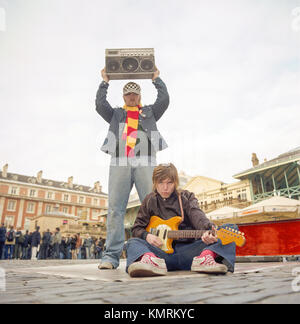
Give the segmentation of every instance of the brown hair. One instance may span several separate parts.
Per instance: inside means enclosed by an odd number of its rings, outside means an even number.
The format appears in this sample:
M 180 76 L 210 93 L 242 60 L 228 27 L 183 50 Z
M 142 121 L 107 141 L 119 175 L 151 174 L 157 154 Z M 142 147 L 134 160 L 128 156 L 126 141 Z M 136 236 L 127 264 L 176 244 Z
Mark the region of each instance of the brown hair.
M 160 182 L 165 180 L 168 179 L 175 183 L 175 190 L 176 192 L 179 185 L 179 180 L 178 173 L 176 167 L 171 163 L 167 163 L 169 164 L 161 164 L 156 167 L 153 172 L 152 180 L 153 184 L 153 191 L 157 190 L 156 189 L 156 185 Z

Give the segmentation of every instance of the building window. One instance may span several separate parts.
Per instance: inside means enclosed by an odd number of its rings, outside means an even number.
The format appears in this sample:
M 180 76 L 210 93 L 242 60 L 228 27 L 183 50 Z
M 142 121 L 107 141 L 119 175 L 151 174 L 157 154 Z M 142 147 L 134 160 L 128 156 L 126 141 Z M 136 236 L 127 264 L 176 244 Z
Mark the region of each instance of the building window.
M 96 220 L 97 218 L 98 220 L 99 211 L 94 209 L 92 211 L 92 219 Z
M 11 187 L 11 194 L 13 195 L 17 195 L 18 193 L 18 187 Z
M 35 203 L 31 202 L 27 204 L 27 212 L 30 213 L 34 213 L 35 209 Z
M 52 211 L 52 206 L 50 205 L 46 205 L 46 211 L 45 209 L 46 213 L 48 213 Z
M 48 192 L 47 195 L 47 199 L 49 199 L 53 200 L 54 199 L 54 195 L 53 192 Z
M 7 210 L 10 211 L 16 211 L 16 201 L 14 200 L 9 200 L 8 203 Z
M 77 210 L 77 216 L 81 218 L 82 216 L 83 210 L 81 208 Z
M 35 197 L 36 195 L 36 190 L 34 189 L 30 189 L 30 197 Z
M 25 218 L 24 225 L 24 230 L 28 230 L 29 232 L 31 220 L 29 219 L 31 218 Z
M 241 195 L 241 199 L 243 200 L 247 200 L 247 194 L 243 192 Z
M 96 207 L 98 204 L 98 199 L 94 198 L 93 202 Z
M 81 196 L 79 198 L 79 203 L 82 204 L 84 203 L 84 198 L 85 197 Z
M 63 198 L 64 196 L 64 201 L 69 201 L 69 195 L 68 194 L 64 194 Z
M 62 209 L 63 213 L 68 214 L 68 207 L 63 207 Z
M 6 216 L 5 219 L 5 225 L 6 227 L 13 226 L 14 224 L 14 217 L 12 216 Z

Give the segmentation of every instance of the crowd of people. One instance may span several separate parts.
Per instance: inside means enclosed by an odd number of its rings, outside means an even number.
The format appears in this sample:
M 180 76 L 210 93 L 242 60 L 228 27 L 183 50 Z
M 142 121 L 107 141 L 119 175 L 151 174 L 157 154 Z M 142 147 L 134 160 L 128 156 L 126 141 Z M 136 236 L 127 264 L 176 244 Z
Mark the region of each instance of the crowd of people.
M 44 259 L 101 259 L 105 244 L 105 239 L 101 238 L 88 237 L 82 238 L 79 233 L 72 236 L 71 235 L 61 236 L 60 228 L 56 228 L 54 232 L 50 232 L 49 228 L 46 232 L 41 233 L 38 226 L 34 232 L 27 231 L 24 234 L 19 227 L 15 231 L 13 226 L 6 228 L 3 223 L 0 227 L 0 260 L 15 259 L 31 260 Z

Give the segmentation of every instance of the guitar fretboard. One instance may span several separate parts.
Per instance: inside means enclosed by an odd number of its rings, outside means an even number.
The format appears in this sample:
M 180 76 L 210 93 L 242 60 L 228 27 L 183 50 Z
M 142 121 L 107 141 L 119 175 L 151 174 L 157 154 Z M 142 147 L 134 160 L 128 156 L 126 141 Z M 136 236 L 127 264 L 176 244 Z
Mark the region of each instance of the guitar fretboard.
M 201 238 L 202 236 L 207 230 L 180 230 L 176 231 L 168 231 L 168 238 L 174 239 L 189 238 Z

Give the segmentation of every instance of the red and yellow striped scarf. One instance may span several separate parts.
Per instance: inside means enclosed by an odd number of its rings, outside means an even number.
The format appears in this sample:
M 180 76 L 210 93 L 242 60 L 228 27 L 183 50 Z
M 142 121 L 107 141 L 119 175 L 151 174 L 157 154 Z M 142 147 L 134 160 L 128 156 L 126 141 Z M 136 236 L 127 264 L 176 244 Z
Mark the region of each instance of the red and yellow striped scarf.
M 125 153 L 127 157 L 134 157 L 134 149 L 136 144 L 137 138 L 137 134 L 139 118 L 139 111 L 141 107 L 141 105 L 136 106 L 134 107 L 130 107 L 126 105 L 124 105 L 124 109 L 126 110 L 127 114 L 126 122 L 122 136 L 122 140 L 126 140 Z

